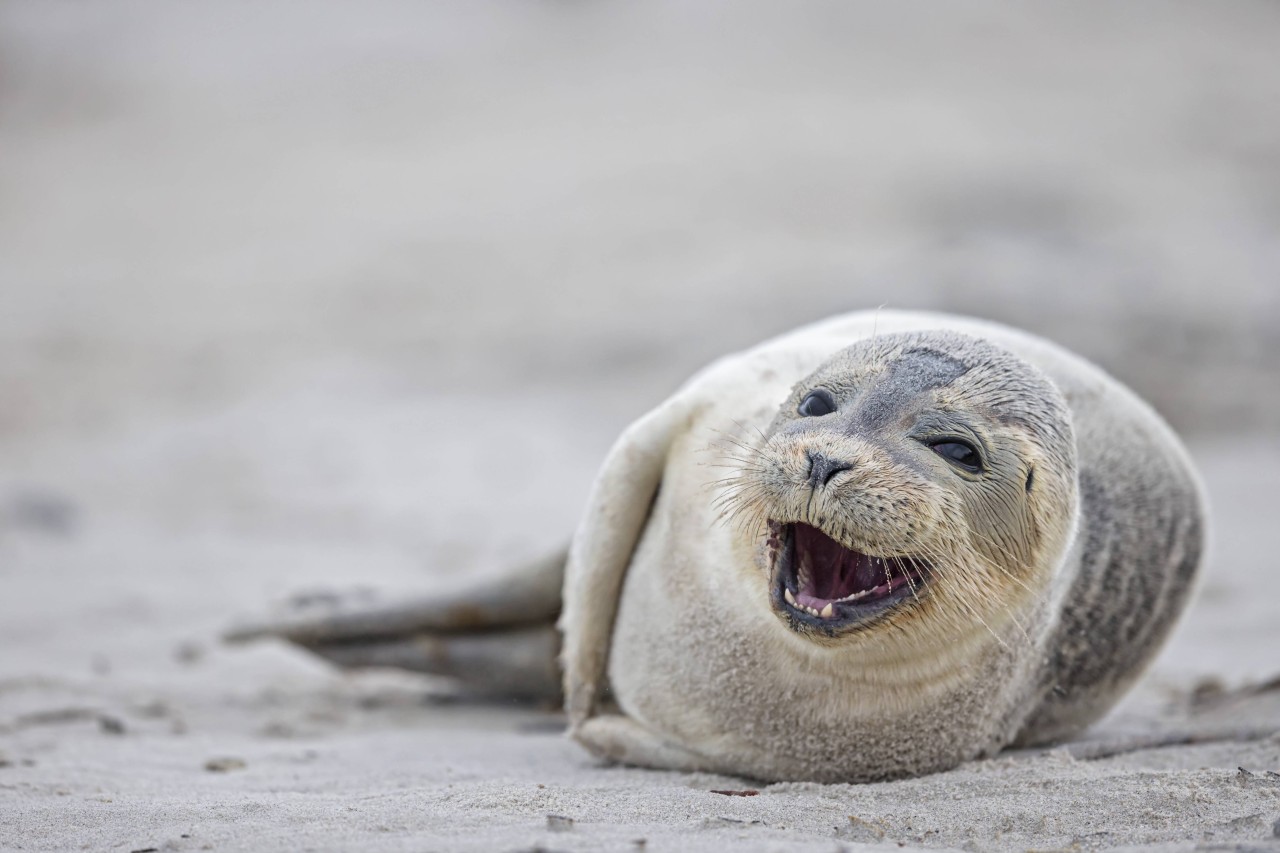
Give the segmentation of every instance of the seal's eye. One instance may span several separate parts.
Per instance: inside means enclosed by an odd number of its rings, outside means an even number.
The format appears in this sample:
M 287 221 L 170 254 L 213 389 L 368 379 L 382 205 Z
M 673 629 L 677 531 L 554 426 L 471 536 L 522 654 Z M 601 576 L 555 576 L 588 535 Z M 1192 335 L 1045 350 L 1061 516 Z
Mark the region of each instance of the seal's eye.
M 830 394 L 824 390 L 816 390 L 811 392 L 803 399 L 798 408 L 798 414 L 807 417 L 817 417 L 832 413 L 836 408 L 835 403 Z
M 948 438 L 930 444 L 931 449 L 955 465 L 971 472 L 977 472 L 982 470 L 982 459 L 974 447 L 968 443 L 960 440 Z

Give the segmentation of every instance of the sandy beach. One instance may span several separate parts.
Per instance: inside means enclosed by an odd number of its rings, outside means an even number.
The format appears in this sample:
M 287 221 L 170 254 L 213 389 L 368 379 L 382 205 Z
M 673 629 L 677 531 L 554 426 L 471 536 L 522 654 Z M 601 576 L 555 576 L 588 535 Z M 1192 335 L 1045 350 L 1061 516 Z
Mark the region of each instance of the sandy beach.
M 314 4 L 8 2 L 0 6 L 0 850 L 334 850 L 1280 850 L 1280 422 L 1280 202 L 1280 10 L 1272 4 L 855 6 L 845 5 Z M 1134 386 L 1186 437 L 1213 504 L 1213 542 L 1198 596 L 1169 644 L 1122 707 L 1075 743 L 1009 754 L 920 779 L 870 785 L 787 784 L 603 766 L 565 738 L 558 710 L 469 701 L 443 680 L 389 671 L 344 673 L 279 642 L 227 647 L 220 633 L 301 590 L 418 591 L 541 556 L 568 540 L 600 458 L 620 430 L 708 360 L 823 315 L 879 305 L 958 311 L 1019 324 L 1073 347 Z
M 1212 571 L 1178 634 L 1127 704 L 1081 742 L 1046 752 L 1015 753 L 918 780 L 863 786 L 755 783 L 748 780 L 600 766 L 562 735 L 562 718 L 555 711 L 457 702 L 447 684 L 398 673 L 343 674 L 280 644 L 228 649 L 215 640 L 230 614 L 259 612 L 259 596 L 302 587 L 347 588 L 353 577 L 378 589 L 446 581 L 450 573 L 369 543 L 222 532 L 180 533 L 103 511 L 64 534 L 28 522 L 6 528 L 7 590 L 0 612 L 4 628 L 0 688 L 0 841 L 7 850 L 216 850 L 553 850 L 646 849 L 837 850 L 867 843 L 953 849 L 1274 849 L 1280 797 L 1280 746 L 1280 689 L 1239 690 L 1275 674 L 1277 572 L 1251 554 L 1275 553 L 1280 541 L 1262 513 L 1247 517 L 1254 487 L 1280 488 L 1280 460 L 1272 446 L 1197 447 L 1218 511 L 1243 515 L 1240 525 L 1220 524 Z M 1093 758 L 1093 751 L 1182 731 L 1209 741 Z M 1267 461 L 1270 480 L 1258 483 L 1258 460 Z M 759 790 L 748 798 L 710 792 Z

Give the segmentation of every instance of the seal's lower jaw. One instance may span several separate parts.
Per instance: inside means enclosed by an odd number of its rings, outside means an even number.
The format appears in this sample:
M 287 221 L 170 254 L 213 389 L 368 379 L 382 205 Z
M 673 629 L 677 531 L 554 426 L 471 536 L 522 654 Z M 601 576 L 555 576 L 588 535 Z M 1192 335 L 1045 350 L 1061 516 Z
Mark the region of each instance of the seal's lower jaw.
M 768 545 L 772 560 L 772 602 L 774 610 L 784 617 L 792 629 L 804 633 L 817 629 L 830 637 L 840 631 L 876 621 L 904 603 L 921 599 L 931 576 L 928 564 L 919 558 L 900 556 L 872 556 L 846 547 L 817 528 L 801 523 L 786 524 L 770 521 Z

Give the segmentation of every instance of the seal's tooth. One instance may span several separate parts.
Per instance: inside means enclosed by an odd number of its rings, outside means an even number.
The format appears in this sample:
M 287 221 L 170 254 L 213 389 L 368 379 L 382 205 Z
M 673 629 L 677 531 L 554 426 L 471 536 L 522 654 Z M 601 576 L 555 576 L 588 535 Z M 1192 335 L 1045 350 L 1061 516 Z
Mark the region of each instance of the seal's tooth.
M 822 618 L 831 618 L 834 612 L 832 603 L 828 602 L 819 614 Z
M 784 587 L 784 597 L 787 602 L 793 606 L 795 606 L 797 603 L 793 595 L 789 589 Z
M 865 589 L 867 590 L 862 590 L 837 600 L 837 601 L 842 602 L 855 601 L 871 594 L 876 591 L 873 589 Z

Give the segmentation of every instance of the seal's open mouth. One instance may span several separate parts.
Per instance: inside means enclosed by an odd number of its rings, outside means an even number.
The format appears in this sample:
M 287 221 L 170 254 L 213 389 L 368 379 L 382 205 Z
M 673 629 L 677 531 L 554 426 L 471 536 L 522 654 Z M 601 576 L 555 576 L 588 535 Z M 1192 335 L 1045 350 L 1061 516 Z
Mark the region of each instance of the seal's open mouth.
M 888 557 L 868 555 L 846 547 L 817 528 L 801 523 L 784 524 L 770 521 L 768 542 L 773 561 L 773 601 L 775 609 L 789 617 L 794 628 L 797 623 L 831 629 L 865 621 L 886 611 L 898 603 L 921 595 L 929 577 L 929 565 L 919 558 L 899 556 Z

